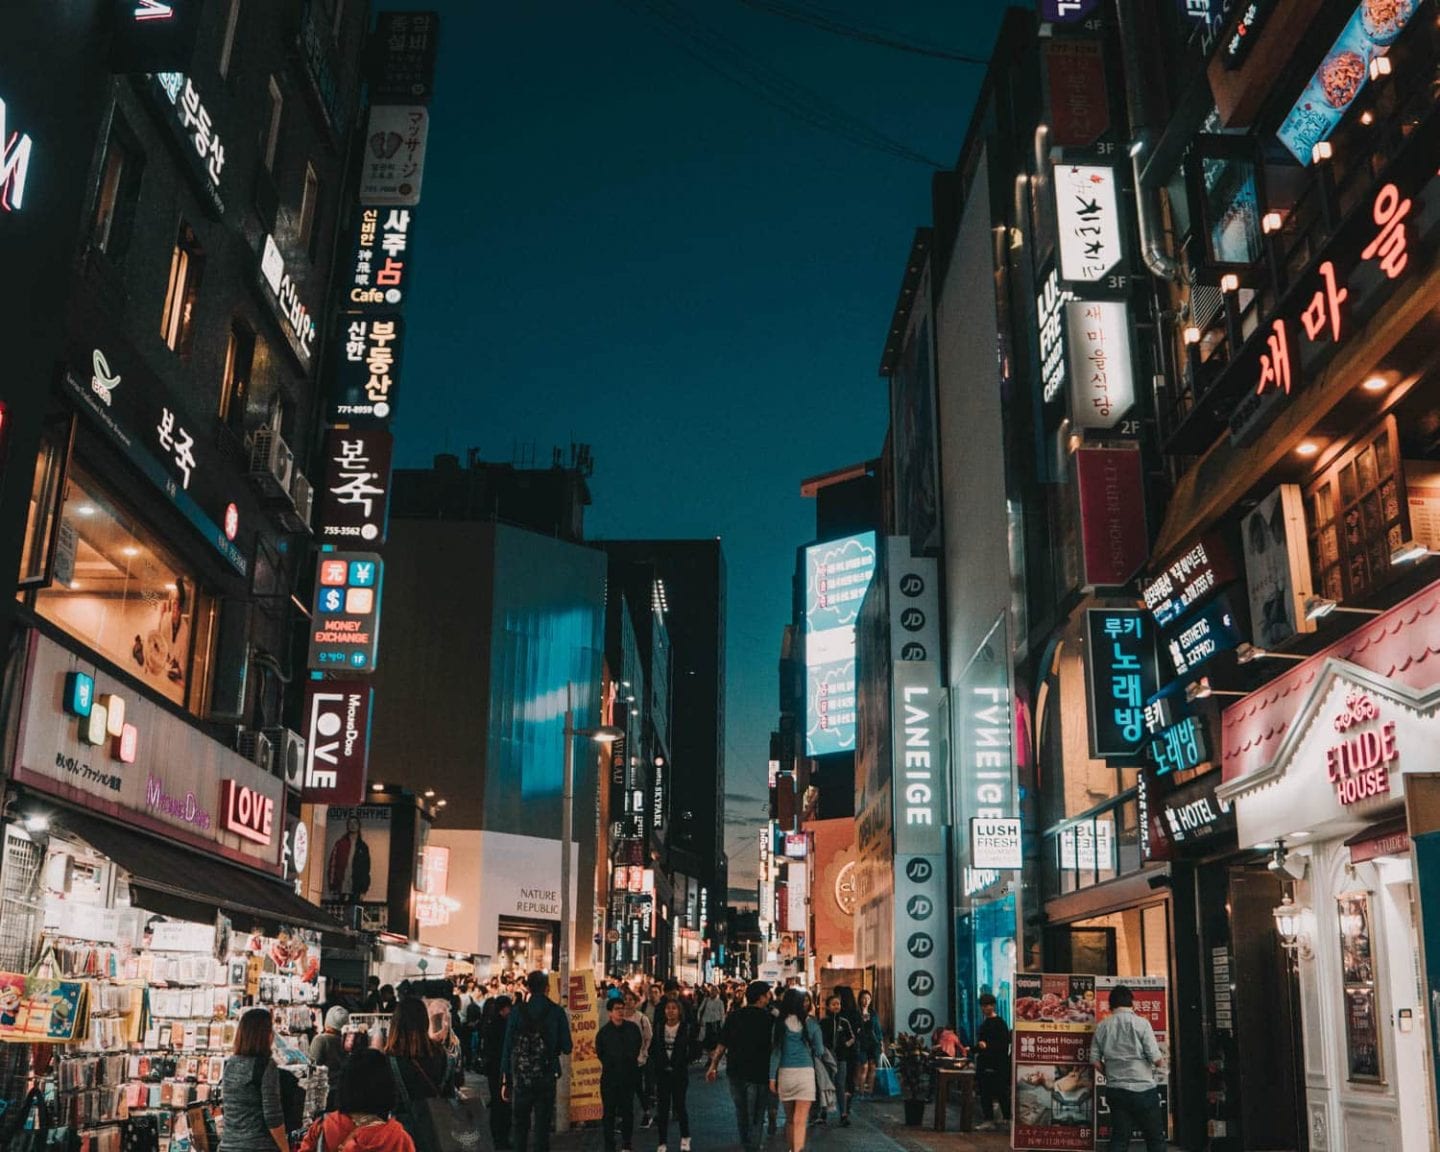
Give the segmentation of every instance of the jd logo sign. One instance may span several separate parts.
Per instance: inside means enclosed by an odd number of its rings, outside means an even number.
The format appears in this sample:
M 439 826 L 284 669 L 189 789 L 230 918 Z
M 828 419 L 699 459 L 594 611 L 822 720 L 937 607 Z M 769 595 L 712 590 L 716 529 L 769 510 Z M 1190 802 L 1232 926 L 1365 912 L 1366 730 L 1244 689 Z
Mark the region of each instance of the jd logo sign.
M 923 594 L 925 587 L 924 579 L 919 575 L 914 573 L 907 573 L 900 578 L 899 587 L 902 594 L 908 598 L 913 598 Z
M 917 641 L 909 641 L 904 644 L 900 651 L 900 659 L 909 662 L 922 662 L 926 660 L 928 655 L 927 650 L 923 644 Z
M 911 897 L 908 901 L 906 907 L 908 915 L 916 921 L 923 921 L 928 919 L 934 910 L 932 900 L 927 896 L 920 893 Z
M 929 1035 L 935 1027 L 935 1016 L 928 1008 L 916 1008 L 908 1016 L 909 1030 L 913 1033 L 925 1035 Z
M 926 620 L 925 614 L 921 609 L 912 607 L 905 610 L 900 617 L 902 627 L 909 632 L 918 632 L 925 626 Z
M 917 969 L 910 974 L 907 980 L 907 987 L 912 994 L 921 997 L 927 996 L 934 991 L 935 985 L 934 977 L 929 971 L 922 969 Z
M 933 866 L 929 860 L 917 858 L 910 861 L 906 864 L 906 877 L 912 882 L 918 884 L 928 882 L 933 874 Z
M 934 941 L 928 933 L 922 932 L 915 932 L 910 935 L 907 942 L 907 950 L 911 956 L 917 959 L 926 959 L 934 952 Z

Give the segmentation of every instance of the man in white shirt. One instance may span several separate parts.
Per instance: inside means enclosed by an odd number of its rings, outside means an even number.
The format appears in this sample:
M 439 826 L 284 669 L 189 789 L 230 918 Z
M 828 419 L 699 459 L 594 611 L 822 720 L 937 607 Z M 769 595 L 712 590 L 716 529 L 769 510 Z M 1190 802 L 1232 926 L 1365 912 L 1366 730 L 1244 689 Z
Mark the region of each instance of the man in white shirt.
M 1156 1071 L 1162 1064 L 1162 1056 L 1150 1022 L 1133 1011 L 1134 994 L 1127 985 L 1117 984 L 1109 993 L 1110 1014 L 1098 1024 L 1092 1043 L 1092 1059 L 1095 1069 L 1106 1077 L 1105 1090 L 1111 1121 L 1110 1152 L 1127 1152 L 1133 1130 L 1138 1128 L 1145 1140 L 1147 1152 L 1164 1152 L 1166 1145 L 1165 1121 L 1161 1110 Z

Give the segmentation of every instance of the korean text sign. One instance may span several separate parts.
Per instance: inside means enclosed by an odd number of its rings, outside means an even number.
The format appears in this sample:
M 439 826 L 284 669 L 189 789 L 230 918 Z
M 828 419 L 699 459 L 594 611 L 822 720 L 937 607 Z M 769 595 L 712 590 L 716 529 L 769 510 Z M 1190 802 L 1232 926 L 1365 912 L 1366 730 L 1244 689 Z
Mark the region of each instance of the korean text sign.
M 383 429 L 331 429 L 326 432 L 322 454 L 323 472 L 317 535 L 321 543 L 339 544 L 363 541 L 368 545 L 384 541 L 387 527 L 393 437 Z
M 1139 749 L 1145 736 L 1144 702 L 1158 690 L 1158 674 L 1152 627 L 1143 611 L 1136 609 L 1091 609 L 1087 611 L 1087 633 L 1090 704 L 1090 754 L 1096 758 L 1133 756 Z
M 327 414 L 331 424 L 389 426 L 400 385 L 404 330 L 403 317 L 393 313 L 343 316 L 339 336 L 340 354 L 337 359 L 335 384 Z
M 1054 174 L 1061 280 L 1075 283 L 1099 283 L 1120 267 L 1122 260 L 1122 229 L 1116 170 L 1107 166 L 1075 165 L 1057 165 Z
M 333 671 L 368 674 L 373 671 L 378 650 L 378 634 L 383 576 L 383 561 L 378 554 L 367 552 L 337 552 L 320 552 L 317 563 L 307 665 L 313 671 Z
M 1091 1152 L 1095 1147 L 1095 1077 L 1090 1057 L 1096 1010 L 1096 977 L 1087 975 L 1016 973 L 1012 1060 L 1014 1103 L 1013 1145 L 1017 1148 Z
M 392 309 L 402 304 L 409 281 L 409 270 L 416 212 L 410 208 L 375 206 L 360 206 L 346 287 L 348 308 L 356 310 Z

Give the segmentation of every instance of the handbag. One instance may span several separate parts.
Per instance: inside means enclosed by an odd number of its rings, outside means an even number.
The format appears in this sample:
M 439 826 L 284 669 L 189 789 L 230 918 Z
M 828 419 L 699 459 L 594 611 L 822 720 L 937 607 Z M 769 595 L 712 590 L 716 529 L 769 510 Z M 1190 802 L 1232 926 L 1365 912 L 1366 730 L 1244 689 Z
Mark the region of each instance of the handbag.
M 877 1059 L 877 1064 L 874 1076 L 874 1097 L 895 1097 L 900 1095 L 900 1088 L 898 1072 L 891 1063 L 888 1057 L 882 1049 Z
M 412 1099 L 405 1085 L 397 1059 L 391 1056 L 390 1065 L 399 1103 L 396 1115 L 414 1142 L 417 1152 L 478 1152 L 480 1145 L 480 1125 L 474 1114 L 472 1102 L 461 1098 L 443 1098 L 437 1093 L 418 1102 Z M 418 1063 L 414 1066 L 432 1087 L 436 1087 Z

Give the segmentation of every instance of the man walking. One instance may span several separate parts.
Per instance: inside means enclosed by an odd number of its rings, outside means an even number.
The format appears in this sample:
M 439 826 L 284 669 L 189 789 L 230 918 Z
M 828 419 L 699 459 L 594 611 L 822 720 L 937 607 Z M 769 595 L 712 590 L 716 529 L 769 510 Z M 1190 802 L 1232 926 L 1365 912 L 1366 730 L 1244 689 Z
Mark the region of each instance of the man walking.
M 769 985 L 762 981 L 754 981 L 745 989 L 746 1006 L 731 1013 L 725 1020 L 718 1043 L 711 1055 L 706 1075 L 707 1081 L 714 1082 L 721 1059 L 728 1055 L 727 1078 L 735 1110 L 743 1152 L 759 1152 L 763 1137 L 762 1131 L 769 1095 L 769 1069 L 773 1019 L 768 1010 L 771 992 Z
M 1133 1011 L 1134 994 L 1127 985 L 1118 984 L 1110 990 L 1109 1001 L 1111 1012 L 1097 1027 L 1092 1044 L 1092 1058 L 1095 1069 L 1106 1077 L 1105 1096 L 1109 1107 L 1111 1127 L 1110 1152 L 1127 1152 L 1133 1130 L 1138 1128 L 1145 1139 L 1147 1152 L 1164 1152 L 1166 1145 L 1165 1121 L 1161 1111 L 1156 1072 L 1163 1059 L 1150 1022 Z
M 992 1102 L 998 1101 L 1006 1126 L 1011 1119 L 1010 1086 L 1011 1037 L 1008 1025 L 998 1014 L 996 997 L 988 992 L 980 994 L 978 1002 L 983 1018 L 977 1033 L 975 1065 L 976 1069 L 976 1087 L 979 1098 L 981 1118 L 975 1130 L 990 1130 L 994 1128 Z
M 572 1051 L 569 1023 L 564 1010 L 547 997 L 548 979 L 544 972 L 533 970 L 526 979 L 529 999 L 511 1011 L 506 1027 L 501 1063 L 505 1075 L 501 1097 L 512 1104 L 514 1116 L 514 1145 L 517 1152 L 530 1152 L 530 1134 L 534 1130 L 534 1152 L 549 1152 L 556 1100 L 556 1086 L 560 1073 L 559 1057 Z
M 598 1030 L 595 1042 L 596 1053 L 601 1064 L 602 1132 L 605 1152 L 615 1152 L 616 1128 L 619 1124 L 622 1152 L 631 1152 L 633 1142 L 635 1098 L 639 1090 L 641 1075 L 641 1052 L 643 1041 L 640 1027 L 627 1014 L 626 997 L 614 991 L 607 1002 L 608 1022 Z

